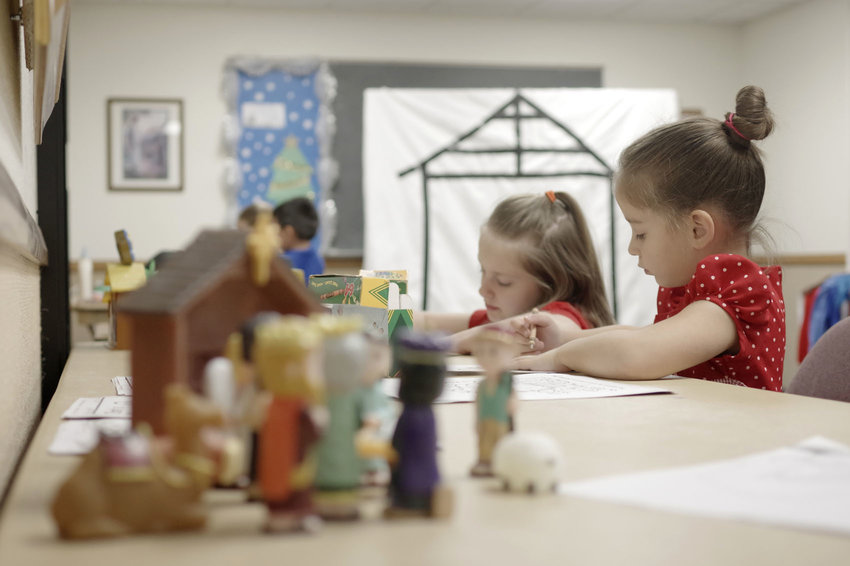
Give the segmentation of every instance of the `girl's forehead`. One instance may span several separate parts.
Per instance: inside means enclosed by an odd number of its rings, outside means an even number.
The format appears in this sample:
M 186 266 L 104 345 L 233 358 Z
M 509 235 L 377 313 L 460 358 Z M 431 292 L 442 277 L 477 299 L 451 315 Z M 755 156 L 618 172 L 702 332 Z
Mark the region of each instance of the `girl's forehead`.
M 626 201 L 633 202 L 638 191 L 633 178 L 628 177 L 626 178 L 618 178 L 614 185 L 614 194 L 617 201 Z
M 629 197 L 628 193 L 621 190 L 619 186 L 615 190 L 615 199 L 620 209 L 626 217 L 627 220 L 632 221 L 634 216 L 646 216 L 650 211 L 647 207 L 641 206 L 633 202 Z
M 479 241 L 479 252 L 485 248 L 502 253 L 519 253 L 528 247 L 528 242 L 522 238 L 512 238 L 504 237 L 485 226 L 481 229 Z
M 654 201 L 654 195 L 656 188 L 654 180 L 647 172 L 631 172 L 629 173 L 621 172 L 615 177 L 614 188 L 614 194 L 618 202 L 627 201 L 637 207 L 645 206 L 649 203 Z
M 515 240 L 502 237 L 486 229 L 482 229 L 479 241 L 478 257 L 481 264 L 486 263 L 492 266 L 491 270 L 507 271 L 509 267 L 513 270 L 523 270 L 521 260 L 523 252 L 526 248 L 526 243 L 522 240 Z M 495 269 L 495 266 L 501 266 L 501 269 Z

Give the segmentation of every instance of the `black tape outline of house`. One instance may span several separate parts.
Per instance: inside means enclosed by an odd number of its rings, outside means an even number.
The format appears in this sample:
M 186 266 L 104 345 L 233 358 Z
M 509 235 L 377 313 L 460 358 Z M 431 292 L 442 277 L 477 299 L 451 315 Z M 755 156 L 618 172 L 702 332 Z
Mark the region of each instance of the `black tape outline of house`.
M 429 268 L 430 220 L 428 189 L 430 179 L 538 178 L 578 177 L 582 176 L 603 177 L 608 179 L 611 265 L 612 310 L 616 319 L 618 309 L 617 294 L 614 197 L 612 188 L 614 171 L 605 161 L 585 144 L 569 127 L 555 119 L 518 92 L 515 96 L 495 111 L 481 123 L 416 165 L 399 172 L 400 178 L 416 170 L 421 170 L 424 218 L 423 289 L 422 310 L 427 309 Z M 426 168 L 433 160 L 446 153 L 465 153 L 488 154 L 513 153 L 516 157 L 516 174 L 501 173 L 485 174 L 477 173 L 430 174 Z M 565 153 L 576 154 L 581 153 L 590 155 L 604 168 L 604 172 L 576 170 L 551 173 L 525 173 L 522 169 L 522 158 L 524 153 Z M 575 141 L 578 147 L 574 148 L 525 148 L 520 145 L 522 120 L 546 119 L 563 131 Z M 492 120 L 513 120 L 517 140 L 515 148 L 467 149 L 458 148 L 458 144 L 471 137 Z M 527 105 L 534 112 L 522 114 L 521 104 Z M 513 112 L 508 111 L 513 106 Z

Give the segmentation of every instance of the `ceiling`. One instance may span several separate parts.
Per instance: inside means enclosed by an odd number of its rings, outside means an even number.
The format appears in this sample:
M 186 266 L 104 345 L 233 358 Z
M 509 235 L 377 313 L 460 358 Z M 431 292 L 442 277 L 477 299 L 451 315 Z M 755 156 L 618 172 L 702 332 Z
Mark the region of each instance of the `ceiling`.
M 629 22 L 725 24 L 741 24 L 749 22 L 808 0 L 76 0 L 80 3 L 121 5 L 160 4 L 194 6 L 200 9 L 213 6 L 241 6 L 247 8 L 270 8 L 396 14 L 410 14 L 472 16 L 481 15 L 498 17 L 539 18 L 547 19 L 560 18 L 567 20 L 582 19 Z

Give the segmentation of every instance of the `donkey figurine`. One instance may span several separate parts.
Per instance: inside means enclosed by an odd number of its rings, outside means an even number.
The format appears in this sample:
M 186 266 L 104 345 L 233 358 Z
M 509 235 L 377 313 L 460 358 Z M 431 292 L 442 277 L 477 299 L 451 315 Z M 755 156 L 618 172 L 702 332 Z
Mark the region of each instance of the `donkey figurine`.
M 201 529 L 206 523 L 206 510 L 201 501 L 202 494 L 214 481 L 222 463 L 216 447 L 210 447 L 208 428 L 224 426 L 224 415 L 215 405 L 181 385 L 171 384 L 165 391 L 165 418 L 166 438 L 154 438 L 144 423 L 127 435 L 117 437 L 101 436 L 99 443 L 81 462 L 59 489 L 52 504 L 52 513 L 61 537 L 72 539 L 120 536 L 140 532 Z

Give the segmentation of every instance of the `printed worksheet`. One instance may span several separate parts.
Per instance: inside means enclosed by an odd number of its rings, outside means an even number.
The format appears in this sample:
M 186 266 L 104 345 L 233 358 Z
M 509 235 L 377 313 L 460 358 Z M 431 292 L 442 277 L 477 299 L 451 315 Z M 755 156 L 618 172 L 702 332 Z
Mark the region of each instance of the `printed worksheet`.
M 585 376 L 572 374 L 531 372 L 513 375 L 514 387 L 519 400 L 539 400 L 572 399 L 623 396 L 670 393 L 670 390 L 655 386 L 627 384 Z M 454 403 L 473 402 L 480 377 L 447 377 L 443 391 L 435 403 Z M 385 378 L 383 382 L 384 393 L 391 397 L 398 398 L 399 378 Z
M 569 495 L 686 514 L 769 524 L 787 527 L 850 534 L 850 447 L 822 437 L 812 437 L 792 446 L 732 459 L 685 467 L 621 475 L 561 485 L 560 492 Z
M 105 396 L 103 397 L 88 397 L 78 398 L 63 414 L 62 419 L 90 419 L 113 418 L 131 418 L 131 396 Z
M 123 396 L 127 396 L 132 395 L 133 385 L 131 376 L 117 376 L 111 379 L 116 391 L 116 395 Z
M 66 420 L 60 423 L 52 442 L 48 448 L 48 453 L 56 455 L 79 455 L 88 453 L 97 443 L 101 432 L 108 435 L 119 436 L 131 430 L 131 420 L 122 418 L 118 419 L 104 418 L 102 419 L 84 419 Z
M 447 364 L 446 368 L 448 373 L 453 374 L 463 373 L 479 374 L 479 375 L 483 372 L 483 368 L 477 363 L 469 361 L 450 361 Z

